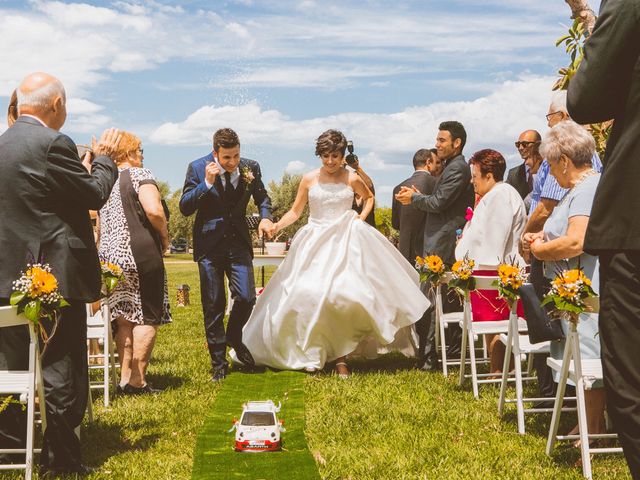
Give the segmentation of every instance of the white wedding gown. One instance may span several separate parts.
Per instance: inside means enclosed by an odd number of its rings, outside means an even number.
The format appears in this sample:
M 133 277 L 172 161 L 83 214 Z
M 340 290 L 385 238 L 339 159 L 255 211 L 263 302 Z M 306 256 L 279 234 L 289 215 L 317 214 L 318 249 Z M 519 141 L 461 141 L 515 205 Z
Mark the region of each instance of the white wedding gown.
M 347 184 L 317 183 L 310 188 L 308 197 L 310 212 L 309 222 L 296 233 L 287 256 L 258 298 L 254 309 L 243 331 L 243 342 L 251 352 L 257 364 L 282 369 L 322 368 L 326 362 L 354 352 L 365 356 L 385 346 L 413 355 L 412 326 L 428 308 L 429 302 L 419 288 L 419 276 L 413 267 L 382 234 L 358 218 L 351 208 L 354 193 Z

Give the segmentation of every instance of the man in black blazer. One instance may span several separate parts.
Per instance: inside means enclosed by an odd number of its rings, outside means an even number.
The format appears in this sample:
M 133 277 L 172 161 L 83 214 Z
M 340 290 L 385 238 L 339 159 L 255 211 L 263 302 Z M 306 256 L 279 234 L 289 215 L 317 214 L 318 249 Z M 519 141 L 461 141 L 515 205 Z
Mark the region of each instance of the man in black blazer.
M 516 189 L 527 206 L 527 211 L 530 203 L 530 198 L 527 200 L 533 188 L 533 175 L 536 174 L 543 160 L 539 152 L 539 146 L 541 142 L 541 135 L 535 130 L 527 130 L 521 133 L 515 145 L 523 161 L 523 163 L 509 170 L 506 181 L 508 183 Z
M 419 149 L 413 157 L 414 174 L 394 188 L 392 204 L 392 226 L 400 232 L 399 250 L 410 263 L 414 264 L 417 256 L 424 256 L 424 235 L 427 219 L 427 212 L 415 208 L 411 205 L 402 205 L 395 197 L 402 187 L 414 187 L 420 192 L 427 195 L 432 194 L 437 180 L 427 171 L 427 164 L 433 153 L 428 149 Z M 429 308 L 422 317 L 415 325 L 419 340 L 417 359 L 417 367 L 426 370 L 437 369 L 437 357 L 436 352 L 430 349 L 429 334 L 429 329 L 435 326 L 430 322 L 433 309 Z
M 568 111 L 577 123 L 588 124 L 614 119 L 613 128 L 608 141 L 604 158 L 604 169 L 594 200 L 584 244 L 585 251 L 600 256 L 600 288 L 601 302 L 599 326 L 607 407 L 620 438 L 633 479 L 640 479 L 640 356 L 637 349 L 640 344 L 640 215 L 640 196 L 637 191 L 640 177 L 640 56 L 640 0 L 606 0 L 601 3 L 601 10 L 594 29 L 585 44 L 585 54 L 577 73 L 571 81 L 568 92 Z
M 394 188 L 392 203 L 392 226 L 400 232 L 399 250 L 409 262 L 414 263 L 416 256 L 423 256 L 424 233 L 427 213 L 408 205 L 402 205 L 395 197 L 402 187 L 416 187 L 419 192 L 429 195 L 433 192 L 436 180 L 427 170 L 427 163 L 432 153 L 427 149 L 420 149 L 413 156 L 414 174 Z
M 402 187 L 396 198 L 401 203 L 427 212 L 427 229 L 425 227 L 423 252 L 439 255 L 445 263 L 450 265 L 455 262 L 456 231 L 463 228 L 466 222 L 466 209 L 474 205 L 475 196 L 471 180 L 470 168 L 462 154 L 467 135 L 463 125 L 455 120 L 440 123 L 436 144 L 437 153 L 444 163 L 444 170 L 431 195 L 422 194 L 416 188 Z M 449 330 L 449 351 L 451 358 L 460 354 L 460 328 L 451 324 Z M 455 311 L 461 308 L 459 300 L 451 303 L 445 303 L 442 307 L 448 311 Z M 435 353 L 435 339 L 431 335 L 429 341 Z
M 91 166 L 85 166 L 79 159 L 74 141 L 59 131 L 66 119 L 65 94 L 63 86 L 56 78 L 44 73 L 36 73 L 25 78 L 18 89 L 19 118 L 0 138 L 0 234 L 0 251 L 4 252 L 0 264 L 0 301 L 6 305 L 12 291 L 12 283 L 28 263 L 48 263 L 57 279 L 61 295 L 72 305 L 62 309 L 57 329 L 47 346 L 42 358 L 47 420 L 41 456 L 41 470 L 55 473 L 85 473 L 86 469 L 81 463 L 80 443 L 74 432 L 84 416 L 88 393 L 88 378 L 86 332 L 86 303 L 96 301 L 100 297 L 101 275 L 89 212 L 100 209 L 107 200 L 117 177 L 117 168 L 108 156 L 115 148 L 120 138 L 115 130 L 106 131 L 94 150 L 96 157 Z M 0 330 L 0 367 L 18 368 L 25 361 L 20 349 L 25 349 L 28 339 L 23 328 Z M 0 419 L 0 439 L 3 445 L 24 445 L 26 426 L 22 412 L 9 412 Z M 15 430 L 16 423 L 21 423 L 25 430 Z
M 190 163 L 186 176 L 180 203 L 181 213 L 186 216 L 197 213 L 193 229 L 194 249 L 194 260 L 198 262 L 205 330 L 212 368 L 212 380 L 216 382 L 224 379 L 228 372 L 226 353 L 227 343 L 234 349 L 239 360 L 245 365 L 254 366 L 254 361 L 251 354 L 242 341 L 242 330 L 249 317 L 256 299 L 253 272 L 253 247 L 245 216 L 248 202 L 252 196 L 262 219 L 259 226 L 259 234 L 269 234 L 272 228 L 272 210 L 271 201 L 263 184 L 260 167 L 256 161 L 240 158 L 240 140 L 233 130 L 226 128 L 217 131 L 213 137 L 213 151 L 207 155 Z M 224 279 L 226 274 L 234 301 L 225 332 L 224 319 L 226 305 Z

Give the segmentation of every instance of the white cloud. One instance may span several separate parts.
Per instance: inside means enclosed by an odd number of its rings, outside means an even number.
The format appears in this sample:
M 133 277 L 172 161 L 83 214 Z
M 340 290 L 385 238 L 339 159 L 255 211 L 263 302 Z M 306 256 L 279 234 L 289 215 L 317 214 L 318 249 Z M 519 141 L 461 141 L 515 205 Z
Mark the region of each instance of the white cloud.
M 285 168 L 285 172 L 292 174 L 297 174 L 305 172 L 311 169 L 309 165 L 304 162 L 300 161 L 290 161 Z
M 513 142 L 523 130 L 531 128 L 546 131 L 545 115 L 554 78 L 530 76 L 500 83 L 492 93 L 471 101 L 439 102 L 428 105 L 411 107 L 395 113 L 385 114 L 353 112 L 300 120 L 294 120 L 276 110 L 265 110 L 255 101 L 238 106 L 203 106 L 191 114 L 184 121 L 164 123 L 150 133 L 150 141 L 166 145 L 208 145 L 212 131 L 228 125 L 237 131 L 245 144 L 291 149 L 309 148 L 320 133 L 329 128 L 340 129 L 353 140 L 363 168 L 383 172 L 406 168 L 416 149 L 433 146 L 439 123 L 445 120 L 459 120 L 464 124 L 468 134 L 467 154 L 482 148 L 493 148 L 499 150 L 514 163 Z

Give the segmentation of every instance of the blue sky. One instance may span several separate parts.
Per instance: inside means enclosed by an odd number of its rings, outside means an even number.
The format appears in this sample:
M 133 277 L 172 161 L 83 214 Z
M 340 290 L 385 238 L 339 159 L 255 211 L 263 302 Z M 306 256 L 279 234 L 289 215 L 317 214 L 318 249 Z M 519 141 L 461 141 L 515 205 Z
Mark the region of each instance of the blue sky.
M 144 1 L 81 2 L 0 0 L 0 66 L 0 108 L 5 111 L 10 92 L 26 74 L 39 69 L 56 75 L 66 84 L 69 100 L 69 119 L 63 130 L 79 143 L 87 143 L 91 135 L 113 126 L 131 131 L 142 137 L 146 166 L 175 189 L 181 187 L 188 162 L 209 152 L 211 134 L 218 128 L 228 126 L 240 133 L 243 155 L 260 161 L 266 181 L 280 178 L 285 170 L 296 173 L 314 168 L 319 162 L 314 156 L 314 139 L 327 128 L 339 128 L 354 142 L 362 164 L 376 184 L 379 205 L 389 205 L 391 188 L 411 174 L 410 160 L 417 149 L 433 146 L 439 121 L 454 119 L 462 121 L 468 129 L 467 157 L 480 148 L 496 148 L 514 165 L 519 160 L 513 144 L 520 132 L 529 128 L 546 129 L 544 118 L 557 69 L 567 63 L 563 50 L 553 45 L 570 23 L 570 9 L 563 0 L 477 1 L 334 1 L 330 0 Z

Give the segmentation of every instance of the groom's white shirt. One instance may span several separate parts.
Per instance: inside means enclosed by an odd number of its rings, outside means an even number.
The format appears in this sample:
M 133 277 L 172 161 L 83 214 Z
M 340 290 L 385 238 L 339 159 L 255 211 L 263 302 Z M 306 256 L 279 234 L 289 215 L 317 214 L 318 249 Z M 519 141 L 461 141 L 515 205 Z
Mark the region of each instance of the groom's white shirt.
M 239 182 L 240 176 L 240 171 L 238 166 L 230 175 L 231 183 L 234 188 L 237 188 Z M 224 174 L 226 171 L 220 164 L 218 160 L 214 157 L 214 161 L 218 166 L 220 170 L 221 174 L 219 175 L 224 188 L 226 185 L 226 180 Z M 213 185 L 206 181 L 205 178 L 205 183 L 208 189 L 212 188 Z

